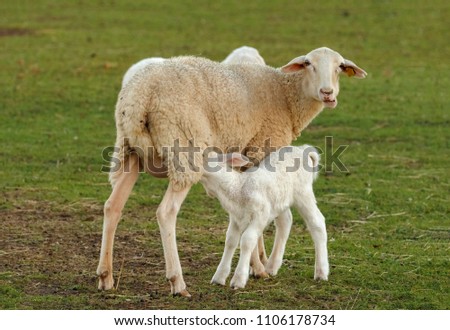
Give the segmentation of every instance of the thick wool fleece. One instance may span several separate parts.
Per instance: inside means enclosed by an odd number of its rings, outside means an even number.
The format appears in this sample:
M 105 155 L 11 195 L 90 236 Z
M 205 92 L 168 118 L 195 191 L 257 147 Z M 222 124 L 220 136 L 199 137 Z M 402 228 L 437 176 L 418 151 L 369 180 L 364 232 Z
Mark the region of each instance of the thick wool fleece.
M 176 57 L 148 67 L 137 73 L 120 92 L 115 113 L 117 132 L 116 147 L 120 148 L 115 156 L 125 163 L 129 152 L 138 150 L 143 152 L 140 156 L 142 162 L 160 158 L 167 168 L 169 178 L 175 189 L 181 189 L 197 182 L 202 176 L 202 151 L 209 147 L 215 147 L 225 152 L 232 148 L 242 150 L 257 163 L 265 156 L 263 149 L 269 142 L 271 147 L 276 149 L 290 144 L 323 108 L 322 103 L 305 97 L 302 92 L 303 72 L 287 74 L 267 66 L 247 64 L 243 65 L 225 65 L 202 58 L 194 57 Z M 172 149 L 166 149 L 175 146 L 176 140 L 181 147 L 192 144 L 200 149 L 193 158 L 186 153 L 174 153 Z M 113 185 L 116 177 L 112 172 L 110 178 Z

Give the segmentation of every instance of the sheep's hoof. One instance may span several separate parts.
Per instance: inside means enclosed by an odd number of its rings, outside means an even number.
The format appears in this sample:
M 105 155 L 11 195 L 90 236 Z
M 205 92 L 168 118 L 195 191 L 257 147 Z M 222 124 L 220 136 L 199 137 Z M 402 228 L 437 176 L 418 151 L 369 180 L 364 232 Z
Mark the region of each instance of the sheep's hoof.
M 114 285 L 114 281 L 112 276 L 109 271 L 105 271 L 99 274 L 99 280 L 98 289 L 101 290 L 108 290 L 112 289 Z
M 187 298 L 191 298 L 192 297 L 190 293 L 186 290 L 185 289 L 177 293 L 174 293 L 173 296 L 178 296 Z
M 269 277 L 269 274 L 266 272 L 265 271 L 255 274 L 254 275 L 255 278 L 260 279 L 260 278 L 264 279 Z

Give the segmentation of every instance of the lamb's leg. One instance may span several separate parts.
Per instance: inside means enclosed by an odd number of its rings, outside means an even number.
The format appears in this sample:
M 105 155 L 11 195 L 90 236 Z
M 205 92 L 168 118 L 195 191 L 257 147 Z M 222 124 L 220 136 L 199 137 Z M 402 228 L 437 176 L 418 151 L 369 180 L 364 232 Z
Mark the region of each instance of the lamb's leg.
M 99 283 L 98 288 L 101 290 L 107 290 L 112 289 L 114 284 L 113 275 L 113 246 L 116 229 L 120 219 L 123 208 L 131 192 L 139 174 L 139 161 L 137 155 L 132 154 L 125 159 L 124 163 L 119 172 L 114 174 L 114 183 L 112 192 L 104 206 L 104 213 L 103 232 L 101 250 L 99 264 L 97 270 L 97 274 L 99 277 Z M 126 171 L 122 169 L 127 169 Z
M 265 268 L 267 273 L 271 275 L 276 275 L 278 271 L 281 266 L 285 249 L 286 243 L 288 239 L 292 223 L 292 214 L 289 208 L 287 210 L 280 214 L 275 220 L 276 231 L 274 245 L 270 256 Z
M 210 283 L 216 284 L 225 285 L 226 280 L 229 275 L 231 268 L 232 259 L 237 246 L 239 242 L 239 238 L 241 233 L 235 221 L 230 218 L 230 220 L 227 232 L 226 237 L 224 252 L 221 259 L 220 263 Z
M 327 246 L 327 235 L 325 223 L 325 219 L 316 204 L 316 203 L 312 190 L 309 197 L 303 198 L 298 202 L 297 207 L 298 211 L 305 221 L 312 237 L 315 247 L 315 270 L 314 279 L 327 280 L 329 273 L 329 268 Z
M 183 278 L 176 241 L 176 225 L 177 215 L 182 204 L 190 189 L 190 186 L 178 191 L 174 190 L 172 184 L 170 183 L 164 196 L 157 210 L 157 218 L 160 230 L 166 265 L 166 276 L 170 283 L 172 294 L 185 296 L 189 297 L 190 295 L 186 289 L 186 285 Z
M 264 226 L 254 219 L 247 228 L 242 235 L 240 241 L 240 258 L 233 277 L 230 282 L 230 286 L 235 289 L 244 288 L 248 280 L 249 276 L 249 266 L 251 255 L 257 244 L 258 239 L 263 232 Z

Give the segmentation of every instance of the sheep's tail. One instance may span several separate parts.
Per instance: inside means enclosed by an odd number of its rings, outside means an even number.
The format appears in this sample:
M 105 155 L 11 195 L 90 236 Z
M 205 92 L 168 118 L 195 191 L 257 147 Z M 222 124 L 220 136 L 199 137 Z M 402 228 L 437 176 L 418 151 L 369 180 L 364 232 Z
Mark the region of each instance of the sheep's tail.
M 313 180 L 316 180 L 318 176 L 320 169 L 320 156 L 316 148 L 313 147 L 309 145 L 305 145 L 303 149 L 307 152 L 308 158 L 308 166 L 311 170 L 313 174 Z

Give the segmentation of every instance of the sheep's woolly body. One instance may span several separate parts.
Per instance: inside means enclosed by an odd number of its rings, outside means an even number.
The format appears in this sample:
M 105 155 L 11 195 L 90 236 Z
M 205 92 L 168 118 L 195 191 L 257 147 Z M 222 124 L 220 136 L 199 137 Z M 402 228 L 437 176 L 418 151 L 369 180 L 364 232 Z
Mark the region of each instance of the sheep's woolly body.
M 133 76 L 137 74 L 144 68 L 149 65 L 152 65 L 156 63 L 160 63 L 164 61 L 164 58 L 158 57 L 153 57 L 151 58 L 147 58 L 140 61 L 134 64 L 128 69 L 123 78 L 122 83 L 122 88 L 131 80 Z
M 144 68 L 120 92 L 116 108 L 117 145 L 120 149 L 117 155 L 122 160 L 130 150 L 144 150 L 144 162 L 155 156 L 162 158 L 167 165 L 169 178 L 175 187 L 181 189 L 197 182 L 202 175 L 202 171 L 193 171 L 187 153 L 180 153 L 179 163 L 174 161 L 172 152 L 164 155 L 164 147 L 174 146 L 174 140 L 179 140 L 180 146 L 187 146 L 190 139 L 202 150 L 211 145 L 225 151 L 232 147 L 241 149 L 247 147 L 263 148 L 270 137 L 270 146 L 276 148 L 290 144 L 323 108 L 322 102 L 304 98 L 301 92 L 302 86 L 302 73 L 286 75 L 279 70 L 267 66 L 246 64 L 242 65 L 225 65 L 202 58 L 192 57 L 177 57 Z M 197 151 L 193 160 L 194 165 L 201 169 L 202 153 Z M 250 155 L 260 161 L 265 156 L 263 152 Z M 150 147 L 155 147 L 156 155 L 151 153 Z M 114 172 L 110 178 L 114 185 Z
M 222 63 L 226 64 L 247 63 L 253 64 L 266 65 L 264 60 L 259 53 L 258 50 L 252 47 L 242 46 L 232 51 Z

